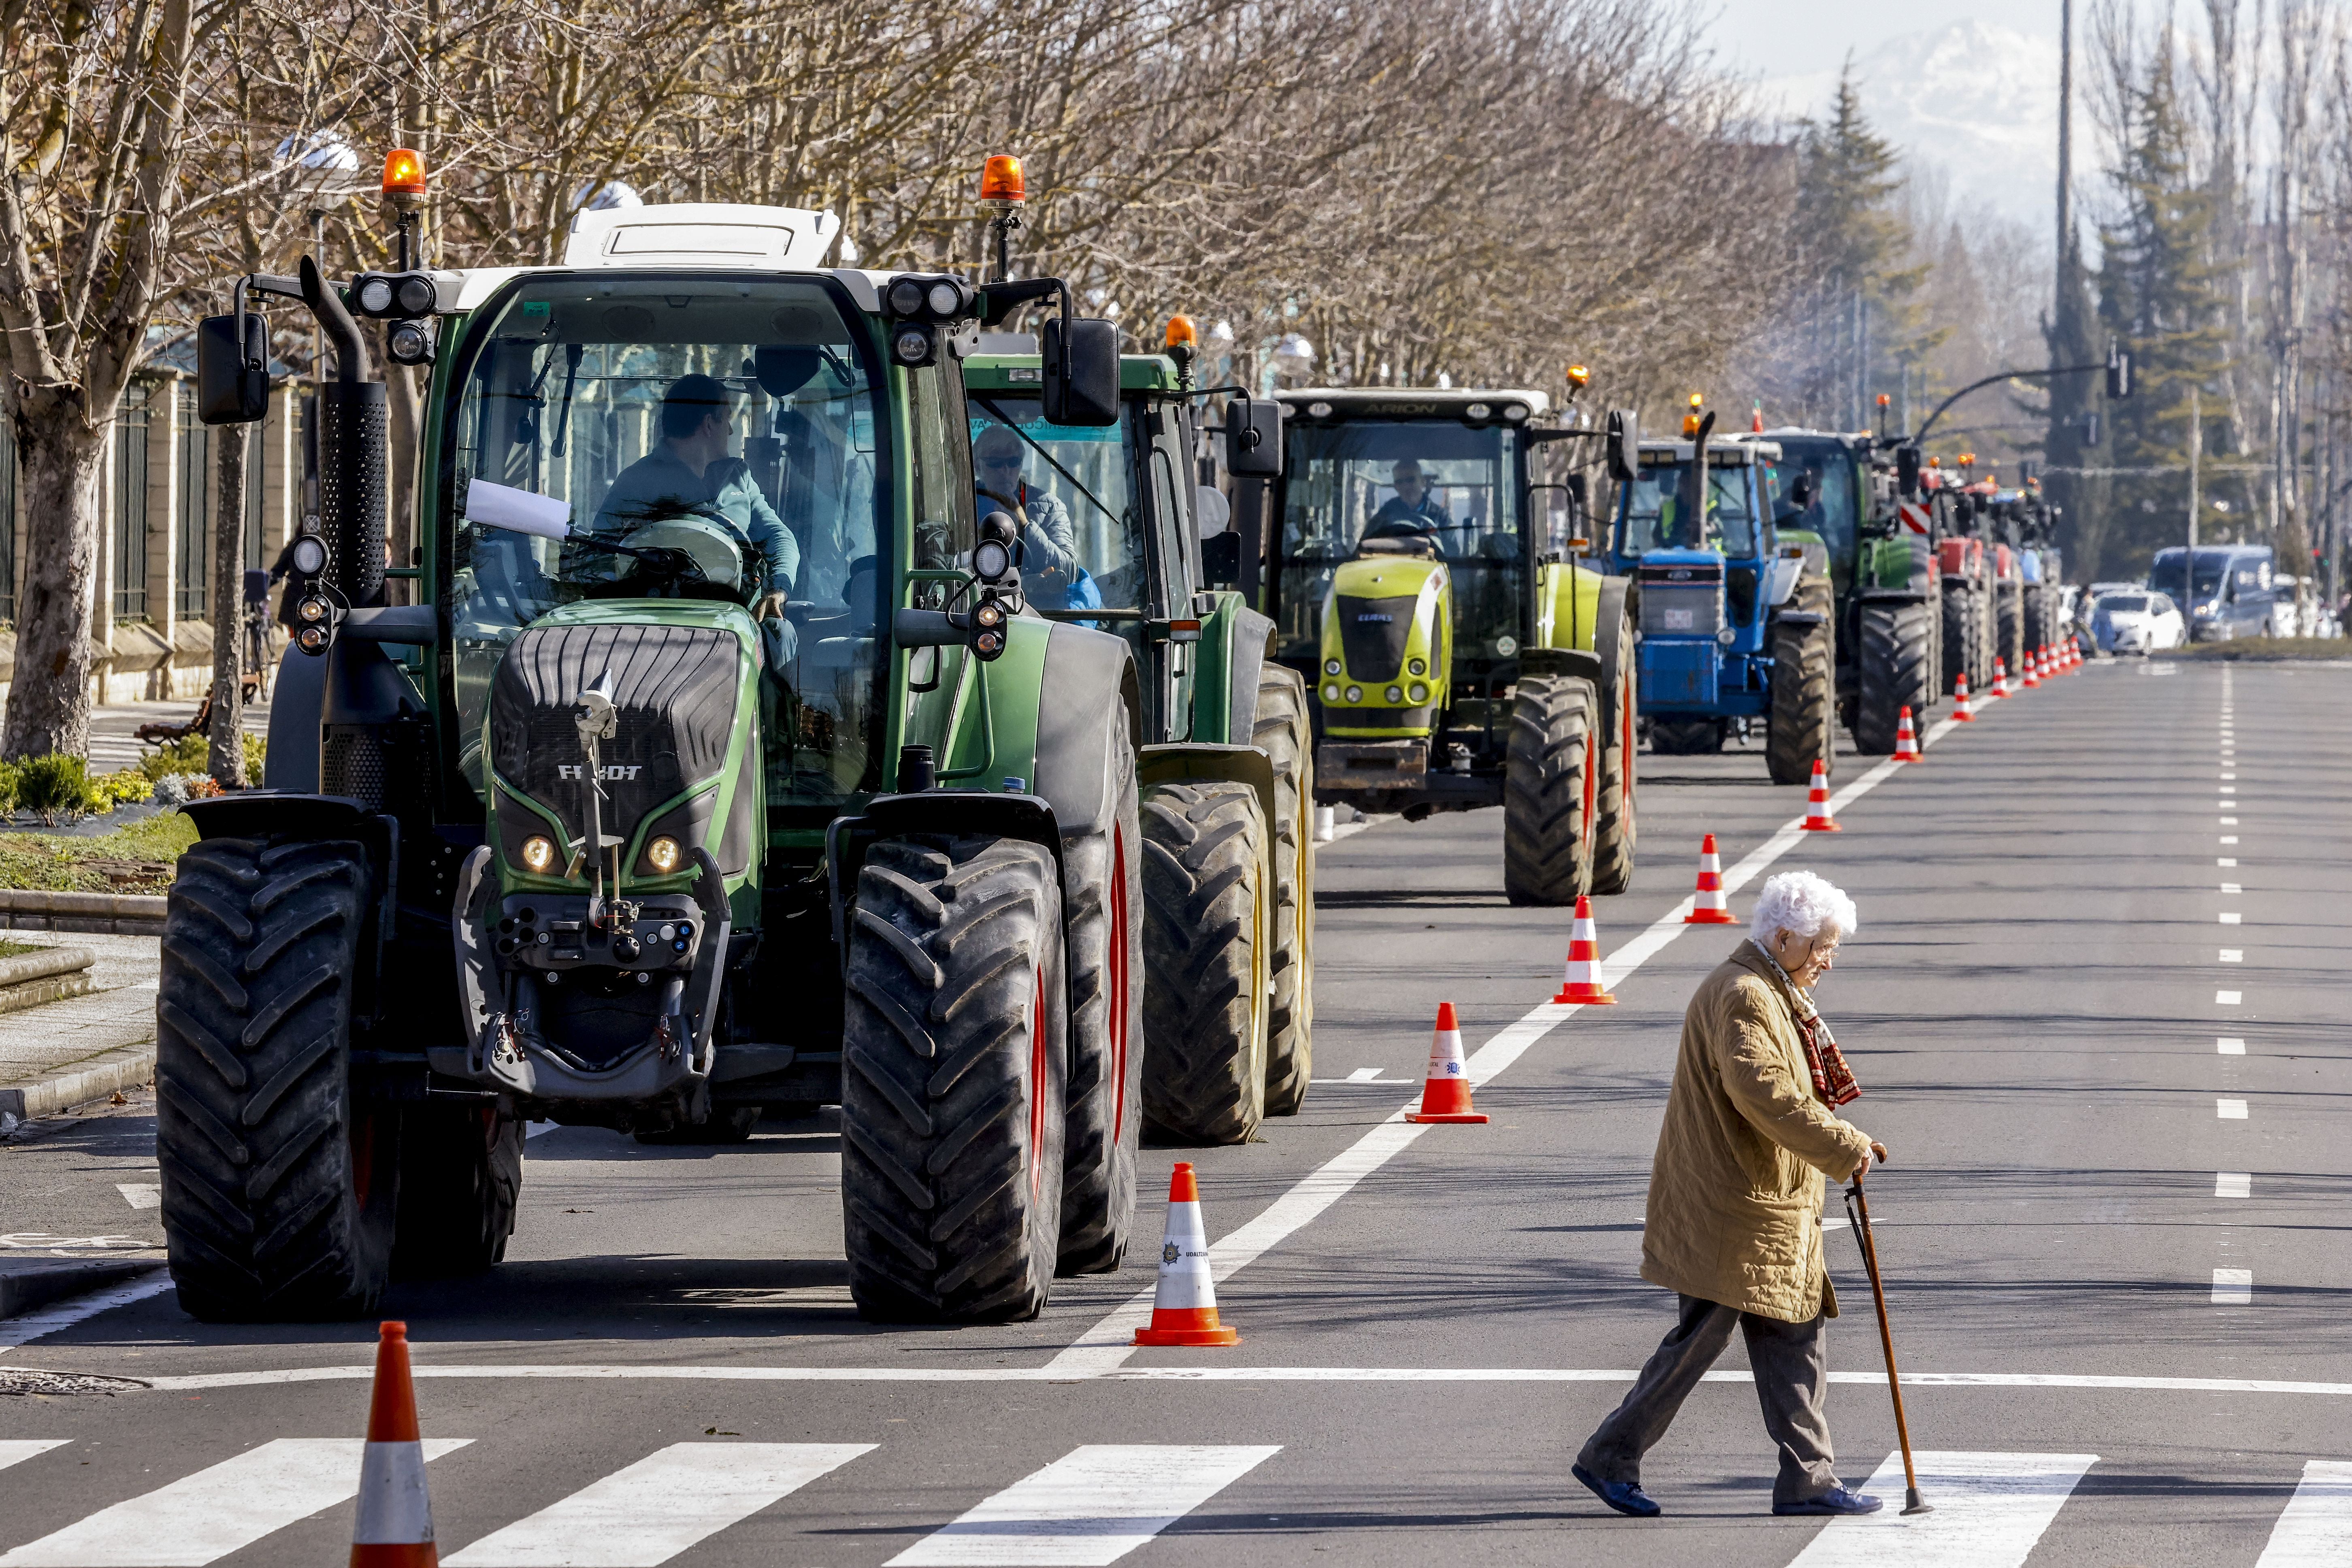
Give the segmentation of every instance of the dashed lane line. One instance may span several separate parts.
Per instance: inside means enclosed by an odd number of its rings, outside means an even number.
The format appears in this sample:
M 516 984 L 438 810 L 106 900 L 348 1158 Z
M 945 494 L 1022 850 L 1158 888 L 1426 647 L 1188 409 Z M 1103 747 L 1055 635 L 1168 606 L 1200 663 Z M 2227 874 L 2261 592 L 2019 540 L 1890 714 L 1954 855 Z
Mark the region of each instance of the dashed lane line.
M 2252 1302 L 2253 1276 L 2250 1269 L 2217 1268 L 2212 1270 L 2211 1302 L 2217 1306 L 2248 1305 Z
M 2248 1103 L 2244 1099 L 2221 1098 L 2216 1102 L 2217 1120 L 2248 1120 Z
M 2251 1196 L 2251 1173 L 2217 1172 L 2214 1194 L 2217 1198 L 2243 1199 Z
M 2242 1056 L 2246 1055 L 2245 1043 L 2243 1037 L 2217 1037 L 2217 1054 L 2227 1056 Z

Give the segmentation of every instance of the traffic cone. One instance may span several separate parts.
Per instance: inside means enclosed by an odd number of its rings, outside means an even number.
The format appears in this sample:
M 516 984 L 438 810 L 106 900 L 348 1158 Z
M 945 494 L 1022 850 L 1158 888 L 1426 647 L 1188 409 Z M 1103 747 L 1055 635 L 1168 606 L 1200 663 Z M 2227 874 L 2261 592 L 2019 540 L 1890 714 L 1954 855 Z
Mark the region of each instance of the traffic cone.
M 1893 754 L 1894 760 L 1913 763 L 1924 762 L 1924 757 L 1919 748 L 1914 726 L 1911 709 L 1906 705 L 1900 709 L 1895 749 Z
M 1806 831 L 1842 832 L 1842 827 L 1833 820 L 1829 796 L 1825 762 L 1817 758 L 1813 765 L 1809 792 L 1807 814 L 1802 825 Z
M 1562 988 L 1551 1001 L 1556 1005 L 1574 1004 L 1613 1005 L 1618 999 L 1604 988 L 1599 956 L 1597 931 L 1588 896 L 1580 895 L 1576 904 L 1570 952 L 1568 955 Z
M 1193 1164 L 1179 1161 L 1173 1168 L 1153 1310 L 1150 1326 L 1136 1331 L 1131 1343 L 1138 1346 L 1228 1346 L 1239 1342 L 1238 1330 L 1220 1324 Z
M 2027 650 L 2023 659 L 2022 686 L 2028 689 L 2037 689 L 2042 683 L 2040 677 L 2040 649 Z
M 1440 1003 L 1422 1104 L 1418 1110 L 1406 1112 L 1405 1121 L 1421 1123 L 1486 1123 L 1488 1116 L 1472 1111 L 1471 1082 L 1467 1079 L 1460 1033 L 1454 1006 L 1449 1001 Z
M 350 1568 L 436 1568 L 437 1557 L 404 1321 L 382 1321 L 355 1518 Z
M 1967 674 L 1963 671 L 1957 674 L 1955 694 L 1956 706 L 1953 717 L 1956 722 L 1974 722 L 1975 716 L 1971 702 Z
M 2011 679 L 2002 658 L 1997 657 L 1995 662 L 1995 672 L 1990 695 L 1992 699 L 2004 699 L 2012 695 Z
M 1704 837 L 1697 878 L 1694 910 L 1684 919 L 1685 924 L 1721 924 L 1737 923 L 1728 910 L 1721 876 L 1719 857 L 1714 834 L 1708 833 Z

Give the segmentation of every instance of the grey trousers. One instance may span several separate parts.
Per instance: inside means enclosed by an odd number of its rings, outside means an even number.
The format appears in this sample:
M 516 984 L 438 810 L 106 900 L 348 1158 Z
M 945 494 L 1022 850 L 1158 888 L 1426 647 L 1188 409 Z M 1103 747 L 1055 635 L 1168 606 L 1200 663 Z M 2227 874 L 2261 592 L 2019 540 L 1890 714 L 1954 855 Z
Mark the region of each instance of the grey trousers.
M 1680 1296 L 1678 1321 L 1646 1363 L 1630 1393 L 1585 1443 L 1577 1462 L 1603 1481 L 1639 1483 L 1642 1458 L 1664 1435 L 1679 1408 L 1727 1344 L 1735 1325 L 1743 1331 L 1767 1431 L 1779 1447 L 1779 1471 L 1773 1494 L 1776 1507 L 1807 1501 L 1838 1485 L 1824 1406 L 1826 1367 L 1823 1316 L 1801 1322 L 1777 1321 L 1696 1298 Z

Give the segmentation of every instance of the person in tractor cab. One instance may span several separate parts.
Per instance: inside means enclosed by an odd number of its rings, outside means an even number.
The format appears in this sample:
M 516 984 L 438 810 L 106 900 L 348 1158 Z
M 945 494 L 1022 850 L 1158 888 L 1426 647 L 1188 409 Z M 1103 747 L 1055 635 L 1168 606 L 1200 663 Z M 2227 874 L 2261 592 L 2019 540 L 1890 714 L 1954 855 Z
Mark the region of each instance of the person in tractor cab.
M 1021 565 L 1025 596 L 1044 608 L 1092 608 L 1101 605 L 1077 556 L 1076 529 L 1067 505 L 1047 490 L 1029 486 L 1024 474 L 1027 445 L 1012 426 L 994 423 L 982 430 L 974 443 L 976 511 L 981 517 L 1001 510 L 1010 516 L 1021 532 Z
M 1438 531 L 1453 527 L 1453 520 L 1431 490 L 1427 478 L 1416 459 L 1405 458 L 1395 462 L 1391 475 L 1394 494 L 1376 510 L 1365 528 L 1365 537 L 1434 536 Z
M 722 522 L 765 560 L 765 582 L 752 612 L 762 619 L 780 616 L 798 576 L 800 555 L 798 542 L 768 502 L 744 460 L 730 455 L 732 397 L 725 384 L 708 374 L 689 374 L 674 382 L 663 398 L 660 414 L 661 440 L 654 450 L 622 471 L 611 486 L 589 534 L 622 545 L 632 531 L 652 521 L 691 516 Z

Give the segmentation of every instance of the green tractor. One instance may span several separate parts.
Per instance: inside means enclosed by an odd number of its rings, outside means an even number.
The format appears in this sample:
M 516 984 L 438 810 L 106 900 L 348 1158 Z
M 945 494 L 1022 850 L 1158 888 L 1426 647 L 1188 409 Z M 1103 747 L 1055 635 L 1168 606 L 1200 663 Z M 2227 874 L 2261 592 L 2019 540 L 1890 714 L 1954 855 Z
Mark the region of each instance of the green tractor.
M 1544 394 L 1530 391 L 1352 388 L 1283 392 L 1286 457 L 1272 509 L 1278 531 L 1264 602 L 1276 626 L 1276 656 L 1313 681 L 1317 700 L 1316 799 L 1419 820 L 1434 812 L 1504 806 L 1504 888 L 1514 904 L 1566 905 L 1582 894 L 1623 891 L 1634 868 L 1637 703 L 1627 582 L 1580 563 L 1590 545 L 1586 460 L 1548 462 L 1567 442 L 1605 435 L 1554 417 Z M 1632 415 L 1616 414 L 1607 423 L 1611 471 L 1630 476 L 1639 436 Z
M 1202 531 L 1223 528 L 1227 502 L 1194 479 L 1202 395 L 1192 387 L 1192 323 L 1179 317 L 1165 354 L 1124 357 L 1117 426 L 1077 427 L 1045 419 L 1034 342 L 992 334 L 963 366 L 982 509 L 999 508 L 1024 524 L 1024 593 L 1033 610 L 1055 622 L 1099 627 L 1126 640 L 1141 679 L 1140 911 L 1143 970 L 1143 1119 L 1154 1136 L 1181 1143 L 1240 1143 L 1253 1139 L 1263 1117 L 1296 1114 L 1311 1079 L 1314 764 L 1306 686 L 1299 674 L 1271 658 L 1273 625 L 1234 593 L 1203 588 Z
M 394 1276 L 478 1271 L 499 1260 L 516 1216 L 523 1125 L 532 1119 L 714 1142 L 748 1136 L 761 1107 L 840 1105 L 844 1237 L 853 1298 L 874 1321 L 986 1321 L 1034 1315 L 1059 1274 L 1117 1268 L 1130 1237 L 1142 1066 L 1140 749 L 1152 703 L 1129 640 L 1031 607 L 1010 521 L 977 511 L 962 361 L 984 322 L 1046 304 L 1039 404 L 1055 425 L 1111 430 L 1120 419 L 1116 335 L 1050 279 L 980 289 L 957 276 L 825 268 L 836 221 L 795 209 L 695 205 L 581 213 L 561 267 L 439 271 L 404 264 L 350 282 L 247 279 L 198 340 L 205 418 L 257 418 L 266 338 L 247 300 L 299 293 L 336 349 L 340 375 L 323 394 L 321 531 L 297 545 L 316 580 L 278 682 L 265 788 L 201 804 L 168 908 L 158 1004 L 158 1144 L 170 1261 L 184 1308 L 209 1320 L 362 1315 Z M 415 562 L 385 568 L 383 398 L 352 311 L 384 321 L 393 358 L 429 367 Z M 412 604 L 387 605 L 386 576 L 406 579 Z

